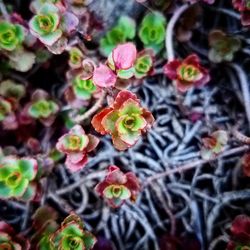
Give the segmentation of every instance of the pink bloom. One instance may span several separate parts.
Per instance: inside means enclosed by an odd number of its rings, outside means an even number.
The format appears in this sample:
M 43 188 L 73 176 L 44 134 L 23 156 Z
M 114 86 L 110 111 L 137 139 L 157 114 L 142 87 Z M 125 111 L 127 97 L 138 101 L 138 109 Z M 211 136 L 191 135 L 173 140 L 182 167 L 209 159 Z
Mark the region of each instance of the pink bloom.
M 197 55 L 193 54 L 182 60 L 183 61 L 177 59 L 169 62 L 164 66 L 164 72 L 171 80 L 175 80 L 176 81 L 177 89 L 182 92 L 186 91 L 190 88 L 194 86 L 202 86 L 209 82 L 210 80 L 210 76 L 207 69 L 203 68 L 200 64 L 200 61 Z

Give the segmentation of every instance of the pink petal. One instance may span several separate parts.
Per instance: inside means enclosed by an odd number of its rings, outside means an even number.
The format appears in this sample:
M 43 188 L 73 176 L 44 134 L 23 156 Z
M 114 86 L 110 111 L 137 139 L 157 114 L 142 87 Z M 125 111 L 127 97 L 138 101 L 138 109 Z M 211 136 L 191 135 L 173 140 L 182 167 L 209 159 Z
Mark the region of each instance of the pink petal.
M 177 77 L 177 69 L 180 65 L 182 63 L 178 60 L 175 60 L 171 61 L 166 64 L 165 65 L 163 71 L 164 69 L 164 74 L 172 80 L 176 79 Z
M 96 86 L 103 87 L 111 87 L 115 85 L 117 77 L 110 68 L 103 64 L 99 64 L 101 65 L 95 69 L 93 75 L 93 81 Z
M 114 109 L 120 109 L 124 102 L 125 102 L 129 99 L 132 99 L 137 102 L 140 103 L 140 101 L 141 100 L 137 99 L 137 96 L 131 92 L 127 90 L 122 90 L 124 91 L 120 91 L 117 95 L 114 102 L 113 107 L 114 105 Z
M 69 161 L 74 164 L 79 163 L 85 156 L 85 154 L 81 152 L 77 153 L 72 153 L 68 154 L 66 161 L 68 160 Z
M 97 146 L 98 145 L 100 141 L 96 136 L 89 134 L 88 133 L 89 142 L 86 148 L 86 151 L 89 152 L 93 151 Z
M 87 161 L 88 160 L 87 155 L 84 155 L 83 159 L 79 162 L 77 163 L 73 163 L 71 162 L 69 157 L 67 157 L 65 164 L 68 169 L 72 172 L 75 172 L 80 170 L 86 165 Z
M 113 50 L 112 55 L 114 63 L 115 63 L 116 69 L 128 69 L 132 67 L 136 59 L 137 53 L 135 45 L 132 43 L 124 43 L 126 44 L 119 45 Z

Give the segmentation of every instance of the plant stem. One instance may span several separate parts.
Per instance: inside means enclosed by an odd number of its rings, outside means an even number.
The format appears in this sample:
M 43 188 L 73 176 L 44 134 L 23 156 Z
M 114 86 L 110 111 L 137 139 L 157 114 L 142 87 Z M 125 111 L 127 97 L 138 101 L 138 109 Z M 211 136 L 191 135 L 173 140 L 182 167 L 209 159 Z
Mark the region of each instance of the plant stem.
M 8 13 L 5 5 L 3 1 L 4 0 L 0 0 L 0 10 L 3 16 L 6 21 L 10 21 L 10 17 Z
M 175 168 L 152 176 L 146 179 L 143 186 L 144 188 L 148 185 L 154 181 L 164 177 L 166 177 L 172 174 L 176 173 L 180 173 L 194 168 L 201 165 L 202 167 L 205 164 L 223 157 L 229 156 L 233 154 L 240 153 L 246 151 L 250 149 L 250 147 L 246 145 L 242 146 L 230 149 L 231 150 L 226 151 L 220 155 L 216 156 L 215 158 L 208 160 L 199 159 L 199 160 L 191 162 Z
M 231 64 L 230 66 L 235 70 L 238 76 L 238 78 L 240 82 L 243 98 L 245 110 L 246 111 L 246 115 L 248 122 L 248 127 L 250 131 L 250 96 L 248 80 L 246 74 L 243 69 L 239 65 L 235 64 Z
M 189 8 L 190 4 L 184 4 L 184 5 L 177 9 L 174 13 L 169 22 L 167 26 L 166 32 L 165 43 L 167 54 L 168 61 L 170 61 L 174 59 L 174 53 L 173 42 L 173 38 L 174 28 L 176 23 L 185 10 Z
M 105 91 L 103 91 L 102 94 L 95 104 L 86 112 L 84 114 L 80 115 L 75 118 L 74 117 L 74 122 L 79 123 L 80 123 L 87 119 L 92 115 L 101 107 L 104 100 L 106 96 L 107 92 Z

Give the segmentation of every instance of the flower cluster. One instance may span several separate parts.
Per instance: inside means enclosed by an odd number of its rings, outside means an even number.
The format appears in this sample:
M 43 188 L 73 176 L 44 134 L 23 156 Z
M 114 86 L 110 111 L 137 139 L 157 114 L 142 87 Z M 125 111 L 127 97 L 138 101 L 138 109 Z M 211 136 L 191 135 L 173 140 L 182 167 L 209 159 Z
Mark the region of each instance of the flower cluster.
M 84 130 L 83 129 L 80 125 L 75 125 L 69 132 L 61 137 L 56 145 L 56 148 L 61 152 L 66 154 L 67 158 L 65 163 L 68 169 L 69 169 L 74 172 L 79 170 L 83 168 L 87 162 L 87 154 L 92 151 L 96 148 L 99 142 L 99 139 L 98 139 L 94 136 L 90 134 L 86 135 Z
M 208 56 L 210 60 L 211 61 L 215 63 L 219 63 L 223 61 L 232 61 L 233 59 L 234 53 L 238 51 L 241 47 L 241 41 L 240 39 L 236 37 L 232 37 L 227 35 L 223 32 L 219 30 L 214 30 L 212 31 L 211 31 L 208 37 L 210 48 L 211 46 Z
M 200 65 L 200 61 L 197 55 L 193 54 L 182 60 L 183 61 L 176 59 L 167 63 L 164 67 L 164 72 L 171 80 L 175 80 L 176 86 L 179 91 L 184 92 L 188 90 L 190 88 L 194 86 L 196 87 L 204 85 L 210 81 L 210 76 L 207 69 L 204 68 Z
M 98 194 L 106 199 L 109 205 L 115 208 L 120 207 L 126 200 L 130 199 L 131 201 L 135 201 L 137 196 L 140 189 L 140 186 L 138 180 L 135 175 L 131 172 L 129 172 L 125 174 L 116 166 L 110 166 L 108 170 L 108 173 L 104 181 L 103 181 L 96 186 L 95 189 Z
M 5 156 L 0 161 L 0 198 L 4 199 L 13 198 L 28 201 L 26 200 L 31 200 L 35 198 L 37 189 L 37 184 L 35 180 L 38 170 L 38 164 L 36 160 L 32 158 L 22 158 L 20 159 L 14 156 Z
M 249 250 L 250 248 L 250 217 L 249 217 L 245 215 L 238 215 L 234 220 L 231 226 L 231 230 L 232 240 L 228 243 L 227 250 Z
M 228 135 L 226 131 L 222 130 L 218 130 L 214 132 L 210 135 L 211 136 L 202 139 L 203 145 L 202 149 L 201 150 L 201 155 L 203 159 L 212 159 L 217 155 L 223 151 L 228 142 Z
M 119 150 L 125 150 L 129 148 L 135 144 L 143 133 L 150 129 L 154 121 L 152 114 L 147 110 L 140 106 L 140 102 L 137 98 L 136 95 L 128 91 L 124 90 L 125 91 L 120 91 L 114 101 L 113 105 L 104 109 L 93 117 L 92 122 L 91 122 L 96 131 L 102 134 L 111 134 L 113 142 L 115 148 Z

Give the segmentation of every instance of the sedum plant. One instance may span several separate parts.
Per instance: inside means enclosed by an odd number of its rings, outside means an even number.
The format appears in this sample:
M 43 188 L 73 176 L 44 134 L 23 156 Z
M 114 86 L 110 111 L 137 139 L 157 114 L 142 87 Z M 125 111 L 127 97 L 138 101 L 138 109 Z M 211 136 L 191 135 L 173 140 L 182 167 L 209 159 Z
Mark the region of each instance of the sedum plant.
M 164 72 L 170 79 L 175 81 L 176 86 L 179 91 L 184 92 L 193 87 L 193 86 L 197 87 L 202 86 L 209 82 L 210 80 L 210 76 L 207 69 L 206 69 L 200 65 L 200 61 L 197 55 L 193 54 L 182 60 L 176 59 L 169 62 L 164 66 Z
M 112 106 L 105 108 L 93 117 L 91 122 L 96 131 L 102 134 L 102 135 L 109 134 L 112 136 L 112 140 L 115 148 L 119 150 L 125 150 L 133 146 L 139 139 L 143 133 L 147 132 L 152 126 L 154 119 L 151 113 L 145 108 L 141 107 L 139 99 L 137 99 L 136 95 L 126 90 L 122 90 L 124 91 L 120 91 L 116 97 Z
M 31 200 L 35 198 L 36 194 L 37 184 L 35 183 L 35 179 L 37 175 L 38 169 L 38 164 L 36 160 L 32 158 L 18 158 L 14 156 L 5 156 L 0 161 L 0 198 L 5 199 L 14 198 L 27 201 L 27 200 Z
M 57 112 L 59 111 L 59 107 L 57 103 L 50 99 L 48 94 L 44 91 L 39 89 L 40 90 L 37 90 L 33 93 L 31 98 L 31 102 L 26 105 L 25 110 L 27 111 L 27 115 L 32 118 L 37 119 L 46 126 L 50 126 L 54 121 L 56 117 Z
M 250 248 L 250 217 L 249 217 L 246 215 L 238 215 L 234 220 L 232 223 L 231 228 L 231 233 L 232 239 L 228 244 L 226 250 L 249 250 Z
M 57 250 L 55 249 L 66 250 L 83 250 L 81 249 L 87 250 L 91 250 L 95 244 L 96 243 L 96 239 L 94 235 L 84 229 L 84 226 L 82 221 L 80 217 L 73 213 L 66 217 L 62 223 L 60 228 L 50 236 L 51 250 Z
M 250 4 L 249 0 L 232 0 L 233 7 L 239 11 L 240 11 L 241 15 L 241 22 L 243 26 L 250 26 Z
M 209 34 L 208 38 L 209 44 L 211 48 L 208 55 L 210 61 L 214 62 L 215 63 L 219 63 L 224 61 L 229 62 L 233 60 L 234 54 L 236 52 L 241 48 L 241 41 L 239 38 L 230 36 L 219 30 L 214 30 L 209 33 Z
M 56 51 L 62 51 L 56 49 L 52 47 L 56 42 L 63 45 L 66 41 L 66 37 L 72 33 L 76 28 L 79 22 L 78 18 L 73 14 L 64 10 L 61 10 L 58 6 L 49 3 L 45 3 L 39 10 L 37 14 L 33 16 L 29 23 L 29 27 L 32 34 L 37 38 L 45 45 L 51 48 L 51 51 L 55 53 L 60 53 Z
M 20 235 L 18 235 L 15 231 L 10 225 L 3 221 L 0 221 L 0 249 L 3 250 L 28 250 L 30 249 L 30 245 L 29 241 L 24 238 Z
M 73 172 L 77 171 L 81 169 L 86 165 L 87 161 L 87 154 L 95 149 L 99 143 L 99 139 L 94 136 L 90 134 L 86 135 L 84 130 L 83 129 L 80 125 L 75 125 L 68 133 L 59 138 L 58 142 L 56 145 L 57 150 L 67 155 L 67 158 L 65 163 L 68 169 L 72 171 Z
M 126 43 L 124 44 L 118 45 L 112 52 L 109 56 L 106 64 L 101 64 L 94 70 L 93 75 L 93 81 L 96 86 L 101 87 L 112 87 L 116 85 L 117 79 L 128 79 L 134 76 L 134 63 L 136 59 L 137 54 L 136 47 L 131 43 Z
M 222 130 L 218 130 L 214 132 L 209 136 L 202 139 L 203 145 L 202 149 L 201 150 L 201 157 L 206 160 L 208 159 L 212 159 L 217 155 L 223 151 L 228 142 L 228 135 L 226 131 Z
M 0 95 L 0 122 L 4 121 L 12 112 L 12 107 L 11 103 L 7 100 L 3 98 Z
M 153 49 L 155 53 L 158 53 L 164 46 L 165 35 L 166 25 L 166 20 L 164 16 L 159 12 L 154 12 L 146 15 L 143 19 L 140 25 L 139 30 L 139 37 L 143 44 L 145 48 L 149 48 Z
M 92 95 L 92 94 L 96 92 L 97 88 L 94 84 L 92 79 L 81 79 L 81 75 L 77 75 L 75 79 L 73 81 L 73 91 L 76 97 L 83 100 L 87 100 L 91 99 Z
M 151 74 L 153 70 L 154 54 L 154 52 L 150 49 L 146 49 L 137 54 L 137 57 L 134 64 L 134 75 L 136 79 L 141 79 Z
M 135 36 L 136 30 L 136 26 L 135 21 L 131 18 L 127 16 L 121 16 L 116 26 L 106 33 L 106 34 L 100 41 L 100 49 L 101 53 L 105 56 L 108 56 L 117 45 L 121 44 L 133 39 Z
M 9 22 L 5 21 L 0 21 L 0 49 L 6 51 L 13 51 L 21 46 L 23 42 L 25 37 L 25 33 L 24 29 L 21 25 L 17 24 L 13 24 Z
M 72 47 L 69 52 L 69 65 L 72 69 L 76 69 L 81 68 L 83 59 L 83 55 L 82 51 L 78 48 L 76 47 Z
M 95 191 L 101 196 L 105 198 L 105 199 L 111 207 L 116 208 L 121 206 L 125 201 L 130 199 L 130 200 L 134 202 L 140 190 L 140 185 L 138 180 L 134 173 L 130 172 L 129 172 L 125 174 L 116 166 L 109 166 L 108 170 L 108 174 L 106 175 L 105 180 L 101 182 L 95 187 Z

